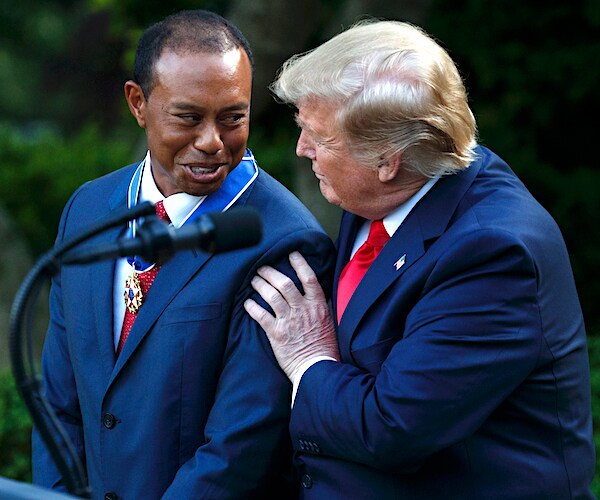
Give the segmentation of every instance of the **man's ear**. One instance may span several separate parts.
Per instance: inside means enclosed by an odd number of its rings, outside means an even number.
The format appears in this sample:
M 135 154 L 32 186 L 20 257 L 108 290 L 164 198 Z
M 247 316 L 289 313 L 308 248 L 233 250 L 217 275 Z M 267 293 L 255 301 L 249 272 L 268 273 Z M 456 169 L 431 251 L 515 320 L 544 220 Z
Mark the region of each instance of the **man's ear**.
M 400 153 L 395 154 L 386 160 L 377 167 L 378 177 L 381 182 L 389 182 L 394 180 L 399 174 L 401 167 Z
M 145 115 L 145 108 L 147 104 L 143 91 L 139 84 L 129 79 L 124 85 L 125 98 L 126 98 L 130 111 L 137 121 L 138 125 L 142 128 L 146 128 Z

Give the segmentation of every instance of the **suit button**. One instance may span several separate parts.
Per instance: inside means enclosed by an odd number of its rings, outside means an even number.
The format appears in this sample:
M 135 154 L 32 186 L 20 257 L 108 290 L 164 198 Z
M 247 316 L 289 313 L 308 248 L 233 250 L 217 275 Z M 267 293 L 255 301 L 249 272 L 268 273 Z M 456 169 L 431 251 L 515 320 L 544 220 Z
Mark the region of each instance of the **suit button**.
M 308 489 L 312 487 L 312 478 L 307 474 L 303 474 L 301 478 L 301 483 L 303 487 Z
M 118 499 L 117 495 L 113 492 L 106 492 L 104 496 L 104 500 L 118 500 Z
M 103 424 L 107 429 L 111 429 L 115 426 L 116 422 L 116 418 L 111 414 L 106 412 L 103 416 L 102 420 Z

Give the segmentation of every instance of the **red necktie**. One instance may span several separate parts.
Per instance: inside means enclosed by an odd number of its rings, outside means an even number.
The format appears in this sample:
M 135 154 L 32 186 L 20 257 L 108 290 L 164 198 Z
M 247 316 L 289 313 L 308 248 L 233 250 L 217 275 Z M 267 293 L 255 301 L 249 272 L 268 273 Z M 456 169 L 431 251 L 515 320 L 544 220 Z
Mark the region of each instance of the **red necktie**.
M 351 297 L 362 278 L 385 244 L 390 238 L 381 220 L 376 220 L 371 223 L 369 234 L 367 240 L 358 250 L 342 271 L 339 280 L 337 298 L 337 311 L 338 323 L 340 322 L 344 311 Z
M 116 354 L 119 355 L 121 351 L 137 316 L 137 312 L 133 313 L 126 308 L 121 332 L 117 349 Z M 151 269 L 137 274 L 142 292 L 142 296 L 145 298 L 160 268 L 160 265 L 154 265 Z M 158 217 L 170 223 L 170 220 L 165 210 L 163 202 L 162 200 L 156 203 L 156 213 Z

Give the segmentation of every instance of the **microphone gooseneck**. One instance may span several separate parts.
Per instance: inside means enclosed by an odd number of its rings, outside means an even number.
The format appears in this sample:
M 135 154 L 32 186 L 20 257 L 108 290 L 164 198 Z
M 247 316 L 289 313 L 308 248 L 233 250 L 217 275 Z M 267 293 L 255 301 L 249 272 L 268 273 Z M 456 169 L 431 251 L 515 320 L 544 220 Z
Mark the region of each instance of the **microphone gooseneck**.
M 233 208 L 225 212 L 203 215 L 179 228 L 174 228 L 156 217 L 149 218 L 139 226 L 135 238 L 123 238 L 114 242 L 97 245 L 92 245 L 66 253 L 61 260 L 61 264 L 83 264 L 103 260 L 124 257 L 137 256 L 148 262 L 164 263 L 178 251 L 194 249 L 198 249 L 211 253 L 224 252 L 256 245 L 262 237 L 262 224 L 260 214 L 254 208 Z

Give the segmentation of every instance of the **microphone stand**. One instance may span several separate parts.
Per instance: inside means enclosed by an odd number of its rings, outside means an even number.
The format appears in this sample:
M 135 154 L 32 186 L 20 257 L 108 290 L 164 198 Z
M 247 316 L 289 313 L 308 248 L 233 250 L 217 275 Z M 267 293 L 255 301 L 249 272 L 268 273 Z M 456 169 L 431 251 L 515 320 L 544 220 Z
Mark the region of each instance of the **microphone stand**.
M 60 257 L 66 252 L 95 235 L 112 227 L 121 225 L 130 220 L 156 213 L 154 205 L 148 201 L 130 209 L 124 209 L 90 227 L 85 231 L 42 255 L 28 274 L 18 291 L 12 306 L 10 317 L 9 344 L 11 363 L 17 389 L 29 412 L 33 422 L 56 464 L 63 478 L 67 491 L 73 495 L 84 498 L 91 498 L 91 492 L 87 482 L 85 469 L 76 453 L 75 448 L 43 393 L 41 379 L 36 375 L 32 332 L 33 306 L 36 302 L 44 280 L 52 277 L 61 267 Z

